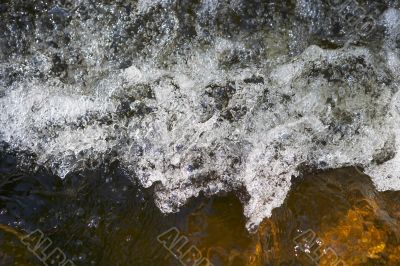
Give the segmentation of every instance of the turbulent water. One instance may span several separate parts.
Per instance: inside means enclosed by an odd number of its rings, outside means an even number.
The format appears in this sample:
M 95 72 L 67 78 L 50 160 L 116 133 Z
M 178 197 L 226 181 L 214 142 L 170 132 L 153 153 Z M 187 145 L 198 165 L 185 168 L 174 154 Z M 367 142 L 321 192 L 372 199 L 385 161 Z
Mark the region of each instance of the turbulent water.
M 398 1 L 321 1 L 313 0 L 279 1 L 222 1 L 212 0 L 190 1 L 85 1 L 3 1 L 0 5 L 0 49 L 0 139 L 8 149 L 17 152 L 31 163 L 44 166 L 62 177 L 85 168 L 94 168 L 101 164 L 117 163 L 144 187 L 155 187 L 155 203 L 164 212 L 176 212 L 189 198 L 204 193 L 209 196 L 222 191 L 240 191 L 248 228 L 253 229 L 276 207 L 280 206 L 290 189 L 291 182 L 309 168 L 323 169 L 356 166 L 365 170 L 379 190 L 400 190 L 400 116 L 399 74 L 400 14 Z M 359 17 L 369 18 L 367 27 L 360 27 Z

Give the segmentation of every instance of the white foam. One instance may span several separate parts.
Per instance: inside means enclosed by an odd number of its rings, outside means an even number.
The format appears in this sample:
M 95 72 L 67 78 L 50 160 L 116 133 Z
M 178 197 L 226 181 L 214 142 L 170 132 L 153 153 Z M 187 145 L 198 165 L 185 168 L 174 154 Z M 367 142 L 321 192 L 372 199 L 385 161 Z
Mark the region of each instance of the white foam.
M 397 73 L 400 65 L 396 50 L 392 46 L 395 37 L 389 37 L 384 48 L 388 57 L 381 63 L 367 48 L 353 48 L 325 50 L 313 45 L 287 63 L 287 55 L 266 57 L 263 62 L 223 67 L 223 56 L 248 51 L 240 36 L 228 40 L 218 36 L 206 49 L 193 47 L 184 53 L 177 53 L 174 63 L 165 67 L 155 63 L 175 40 L 178 23 L 172 14 L 169 23 L 150 49 L 150 58 L 133 61 L 132 66 L 119 70 L 108 67 L 102 68 L 102 56 L 109 41 L 106 36 L 89 29 L 74 33 L 73 40 L 77 46 L 80 39 L 91 38 L 97 39 L 92 43 L 82 42 L 84 61 L 93 69 L 88 75 L 87 81 L 68 85 L 56 79 L 41 81 L 28 78 L 2 89 L 4 96 L 0 98 L 0 139 L 9 143 L 12 149 L 31 152 L 37 155 L 37 163 L 46 166 L 62 177 L 73 171 L 82 169 L 84 161 L 92 159 L 104 160 L 108 156 L 118 159 L 124 168 L 138 178 L 143 187 L 155 186 L 157 205 L 165 212 L 175 211 L 191 197 L 196 196 L 202 191 L 210 196 L 222 190 L 245 189 L 250 196 L 244 207 L 248 228 L 258 225 L 264 218 L 270 216 L 273 208 L 281 205 L 290 189 L 291 179 L 300 176 L 302 167 L 309 166 L 325 169 L 362 164 L 380 190 L 400 189 L 399 124 L 399 101 Z M 397 36 L 398 12 L 390 9 L 385 15 L 389 36 Z M 216 11 L 220 3 L 213 1 L 202 1 L 203 19 Z M 139 1 L 138 12 L 144 12 L 160 1 Z M 48 68 L 51 60 L 43 54 L 36 57 Z M 301 1 L 300 11 L 309 10 L 305 1 Z M 303 16 L 317 16 L 313 10 L 309 12 Z M 157 45 L 164 47 L 157 51 Z
M 367 68 L 352 73 L 353 77 L 343 77 L 339 85 L 328 81 L 320 74 L 314 77 L 309 76 L 313 68 L 328 68 L 329 63 L 337 68 L 356 58 L 364 58 L 367 66 L 374 67 L 368 51 L 363 49 L 328 51 L 312 46 L 291 63 L 276 67 L 270 74 L 270 82 L 266 84 L 245 84 L 240 75 L 220 70 L 212 56 L 196 53 L 188 63 L 166 71 L 143 65 L 143 70 L 133 66 L 99 84 L 92 96 L 76 94 L 58 84 L 53 85 L 32 83 L 24 83 L 8 90 L 6 95 L 0 99 L 0 115 L 2 139 L 12 144 L 14 148 L 29 150 L 39 155 L 39 163 L 47 165 L 62 176 L 79 167 L 80 154 L 96 158 L 112 149 L 117 149 L 119 159 L 126 168 L 134 172 L 145 188 L 161 181 L 156 200 L 162 211 L 173 211 L 201 191 L 213 194 L 222 189 L 227 190 L 244 186 L 251 197 L 245 206 L 245 214 L 249 219 L 249 228 L 260 223 L 264 217 L 270 216 L 272 209 L 280 205 L 289 191 L 291 177 L 299 175 L 298 167 L 303 164 L 314 165 L 323 168 L 331 168 L 360 164 L 365 166 L 380 189 L 399 189 L 398 174 L 398 155 L 379 166 L 373 163 L 374 154 L 379 150 L 394 136 L 398 137 L 398 106 L 397 97 L 391 98 L 391 89 L 366 75 Z M 247 108 L 247 113 L 235 122 L 218 119 L 222 112 L 214 108 L 210 114 L 204 114 L 206 106 L 214 106 L 216 100 L 205 93 L 208 84 L 223 86 L 230 82 L 236 90 L 226 107 L 242 106 Z M 115 113 L 122 95 L 135 95 L 143 89 L 139 84 L 147 84 L 153 91 L 156 98 L 145 98 L 140 102 L 154 110 L 147 115 L 121 119 Z M 110 113 L 113 120 L 111 125 L 98 123 L 97 118 Z M 373 93 L 365 94 L 361 82 L 369 82 Z M 76 127 L 81 118 L 88 119 L 81 127 Z M 130 103 L 133 110 L 139 102 Z M 387 113 L 383 110 L 391 106 L 391 112 Z M 91 119 L 87 114 L 98 114 Z M 244 69 L 242 73 L 255 73 Z M 375 70 L 370 75 L 380 75 Z M 107 87 L 113 88 L 105 94 Z

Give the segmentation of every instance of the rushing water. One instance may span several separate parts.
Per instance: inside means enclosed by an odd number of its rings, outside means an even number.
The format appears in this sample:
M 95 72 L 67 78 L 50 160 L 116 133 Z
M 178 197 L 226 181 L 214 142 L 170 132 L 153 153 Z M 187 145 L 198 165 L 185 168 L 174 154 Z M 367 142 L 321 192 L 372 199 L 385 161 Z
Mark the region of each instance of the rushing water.
M 178 259 L 157 240 L 157 236 L 175 226 L 188 241 L 187 247 L 194 245 L 215 265 L 331 265 L 339 258 L 348 265 L 398 265 L 400 261 L 400 217 L 399 192 L 377 192 L 369 178 L 353 168 L 342 169 L 306 175 L 300 182 L 295 183 L 283 205 L 273 211 L 272 217 L 263 221 L 257 233 L 249 234 L 245 228 L 245 218 L 240 200 L 231 193 L 207 198 L 203 196 L 191 199 L 179 213 L 164 215 L 153 203 L 151 190 L 142 189 L 114 166 L 106 170 L 100 166 L 96 171 L 71 174 L 63 180 L 39 168 L 34 174 L 15 169 L 17 161 L 13 155 L 2 154 L 0 172 L 2 179 L 0 209 L 0 265 L 44 265 L 20 240 L 29 232 L 39 229 L 77 265 L 181 265 Z M 306 232 L 314 233 L 314 241 L 308 241 L 313 236 Z
M 4 229 L 11 238 L 39 227 L 51 236 L 62 230 L 54 239 L 60 247 L 76 240 L 74 248 L 64 250 L 77 261 L 109 264 L 118 259 L 126 266 L 128 258 L 140 264 L 180 263 L 158 250 L 157 235 L 175 225 L 189 221 L 196 211 L 213 221 L 234 215 L 225 231 L 216 221 L 211 236 L 196 246 L 213 247 L 221 238 L 223 249 L 239 254 L 237 263 L 269 263 L 291 261 L 296 255 L 289 252 L 261 256 L 255 238 L 247 232 L 262 234 L 276 207 L 284 208 L 292 187 L 301 182 L 305 173 L 353 166 L 369 175 L 350 174 L 350 179 L 362 176 L 374 192 L 400 189 L 399 127 L 400 123 L 399 73 L 400 13 L 398 1 L 289 0 L 285 1 L 205 0 L 195 1 L 153 0 L 79 1 L 16 0 L 0 2 L 0 137 L 4 164 L 12 163 L 2 176 L 0 194 L 4 208 Z M 229 240 L 229 233 L 218 238 L 220 233 L 233 230 L 242 236 Z M 321 186 L 303 181 L 313 189 L 305 193 L 317 193 Z M 385 248 L 375 247 L 371 254 L 381 253 L 390 246 L 385 239 Z M 285 219 L 280 226 L 296 222 L 298 216 Z M 33 254 L 12 258 L 7 250 L 7 259 L 28 259 Z M 339 204 L 337 208 L 349 209 L 348 203 Z M 105 232 L 115 230 L 110 240 Z M 330 236 L 328 231 L 323 231 L 321 238 Z M 2 240 L 11 249 L 10 239 Z M 220 263 L 227 264 L 226 255 Z M 67 231 L 70 235 L 61 243 Z M 291 232 L 284 237 L 293 239 Z M 121 244 L 126 236 L 128 244 Z M 395 247 L 387 253 L 395 254 Z

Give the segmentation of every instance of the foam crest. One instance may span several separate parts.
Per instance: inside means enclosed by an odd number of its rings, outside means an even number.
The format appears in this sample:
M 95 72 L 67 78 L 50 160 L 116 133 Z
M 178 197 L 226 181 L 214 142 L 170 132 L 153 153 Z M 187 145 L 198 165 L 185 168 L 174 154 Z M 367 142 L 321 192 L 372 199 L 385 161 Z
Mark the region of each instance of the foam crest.
M 41 27 L 20 51 L 21 56 L 0 54 L 4 60 L 0 64 L 1 83 L 0 112 L 0 140 L 9 143 L 11 150 L 36 154 L 36 163 L 47 167 L 62 177 L 73 171 L 117 162 L 145 187 L 155 186 L 155 203 L 165 212 L 177 211 L 189 198 L 203 193 L 213 195 L 221 191 L 240 191 L 249 229 L 254 229 L 277 206 L 281 205 L 290 189 L 291 181 L 310 168 L 324 169 L 348 166 L 362 166 L 373 179 L 378 189 L 400 189 L 399 148 L 399 108 L 398 75 L 399 61 L 397 48 L 399 13 L 393 9 L 388 9 L 381 19 L 386 28 L 382 50 L 350 46 L 336 48 L 347 40 L 339 38 L 326 40 L 330 30 L 324 35 L 319 30 L 323 25 L 330 29 L 333 24 L 322 16 L 325 4 L 321 2 L 311 8 L 309 1 L 297 1 L 293 15 L 285 3 L 263 4 L 241 1 L 226 4 L 216 1 L 203 1 L 182 7 L 171 1 L 140 1 L 131 6 L 101 4 L 76 7 L 72 10 L 57 11 L 53 9 L 39 18 Z M 293 29 L 293 16 L 299 16 L 308 23 Z M 320 40 L 320 46 L 310 45 L 314 39 Z M 60 43 L 60 27 L 65 35 Z M 188 9 L 184 15 L 179 11 L 184 8 Z M 89 11 L 97 11 L 93 17 Z M 31 41 L 40 38 L 47 41 Z
M 245 213 L 249 220 L 249 229 L 258 224 L 283 202 L 290 188 L 291 179 L 300 175 L 302 167 L 333 168 L 351 165 L 364 165 L 380 189 L 398 189 L 397 152 L 398 114 L 397 87 L 388 81 L 390 77 L 377 71 L 368 49 L 352 49 L 337 51 L 326 50 L 313 46 L 291 62 L 277 67 L 268 76 L 245 76 L 255 71 L 243 69 L 242 77 L 235 72 L 218 69 L 216 60 L 209 54 L 194 53 L 189 62 L 165 71 L 145 64 L 141 67 L 132 66 L 102 81 L 88 94 L 79 94 L 55 84 L 24 83 L 9 90 L 1 100 L 2 139 L 12 144 L 14 149 L 27 150 L 38 155 L 38 163 L 48 166 L 62 176 L 81 167 L 81 160 L 102 159 L 109 154 L 120 161 L 125 168 L 135 174 L 145 188 L 156 184 L 157 202 L 163 211 L 173 211 L 202 190 L 211 195 L 223 190 L 245 188 L 250 197 L 245 203 Z

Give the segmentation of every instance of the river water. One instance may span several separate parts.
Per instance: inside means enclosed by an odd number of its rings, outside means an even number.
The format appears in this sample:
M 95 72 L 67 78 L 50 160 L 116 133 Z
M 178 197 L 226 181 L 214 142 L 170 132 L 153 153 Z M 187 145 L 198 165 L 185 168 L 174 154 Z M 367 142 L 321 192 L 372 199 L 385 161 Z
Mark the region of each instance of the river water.
M 58 259 L 79 265 L 173 265 L 197 263 L 220 265 L 330 264 L 334 261 L 351 265 L 398 265 L 398 210 L 396 202 L 400 188 L 399 126 L 400 14 L 398 1 L 289 0 L 285 1 L 150 0 L 82 1 L 16 1 L 0 2 L 0 105 L 1 181 L 0 185 L 1 255 L 5 265 L 45 262 L 52 250 L 59 246 Z M 24 235 L 35 232 L 54 243 L 47 249 L 28 249 Z M 187 253 L 160 239 L 160 235 L 187 242 Z

